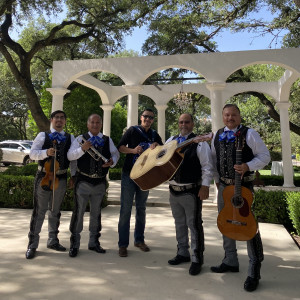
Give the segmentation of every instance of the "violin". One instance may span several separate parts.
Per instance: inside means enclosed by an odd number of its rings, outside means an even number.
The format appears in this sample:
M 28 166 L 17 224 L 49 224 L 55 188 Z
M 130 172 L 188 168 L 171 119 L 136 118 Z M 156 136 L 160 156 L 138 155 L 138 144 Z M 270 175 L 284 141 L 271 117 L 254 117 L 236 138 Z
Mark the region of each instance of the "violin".
M 55 151 L 55 155 L 47 160 L 44 165 L 45 175 L 42 179 L 40 185 L 44 190 L 48 191 L 52 191 L 57 189 L 59 184 L 59 180 L 56 176 L 56 172 L 59 168 L 59 163 L 56 158 L 56 140 L 54 140 L 53 143 L 53 147 Z

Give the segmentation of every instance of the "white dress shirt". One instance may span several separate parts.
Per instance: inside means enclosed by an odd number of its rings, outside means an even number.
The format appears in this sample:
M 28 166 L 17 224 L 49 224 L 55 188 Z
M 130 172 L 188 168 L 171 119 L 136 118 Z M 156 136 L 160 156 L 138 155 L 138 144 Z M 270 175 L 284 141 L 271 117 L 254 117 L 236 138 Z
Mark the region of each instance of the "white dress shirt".
M 208 186 L 210 186 L 211 182 L 213 178 L 213 163 L 211 154 L 211 150 L 207 142 L 199 142 L 197 148 L 197 155 L 201 165 L 202 175 L 201 182 L 202 180 L 201 185 Z M 169 184 L 176 185 L 186 185 L 190 183 L 187 183 L 181 184 L 176 182 L 175 180 L 171 180 L 170 179 Z M 172 136 L 165 142 L 167 143 L 171 141 L 172 141 L 174 136 Z M 190 133 L 184 136 L 187 140 L 187 138 Z
M 47 149 L 42 149 L 43 144 L 44 146 L 45 138 L 45 132 L 40 132 L 36 137 L 33 142 L 30 152 L 30 158 L 33 160 L 43 160 L 50 156 L 47 155 Z M 76 161 L 74 162 L 70 162 L 70 166 L 71 176 L 74 176 L 76 172 L 77 165 Z M 71 144 L 75 139 L 73 135 L 72 134 L 71 137 Z M 63 135 L 66 133 L 62 130 L 62 131 L 58 132 Z M 51 128 L 51 131 L 52 133 L 56 131 L 55 129 Z M 60 143 L 60 141 L 57 142 Z
M 254 129 L 250 128 L 249 128 L 246 135 L 246 142 L 247 144 L 251 149 L 253 153 L 254 157 L 251 161 L 247 162 L 248 168 L 249 166 L 249 171 L 253 171 L 262 169 L 264 167 L 270 162 L 270 156 L 269 151 L 259 135 Z M 214 146 L 214 142 L 217 131 L 214 135 L 211 145 L 211 149 L 214 167 L 215 167 L 214 176 L 215 182 L 218 183 L 219 181 L 219 176 L 217 170 L 217 164 L 216 151 Z M 228 131 L 231 130 L 227 127 L 225 127 L 224 131 Z M 232 130 L 235 133 L 238 129 L 238 127 Z
M 86 153 L 81 149 L 81 145 L 79 143 L 78 138 L 81 140 L 82 135 L 80 135 L 73 141 L 71 146 L 67 154 L 68 159 L 71 161 L 77 160 L 78 159 Z M 112 155 L 113 165 L 109 166 L 112 168 L 115 166 L 119 159 L 120 155 L 119 151 L 118 151 L 113 142 L 111 138 L 109 136 L 109 147 L 111 155 Z M 103 138 L 103 135 L 100 131 L 97 136 L 101 138 Z M 88 133 L 91 138 L 93 136 L 89 131 Z

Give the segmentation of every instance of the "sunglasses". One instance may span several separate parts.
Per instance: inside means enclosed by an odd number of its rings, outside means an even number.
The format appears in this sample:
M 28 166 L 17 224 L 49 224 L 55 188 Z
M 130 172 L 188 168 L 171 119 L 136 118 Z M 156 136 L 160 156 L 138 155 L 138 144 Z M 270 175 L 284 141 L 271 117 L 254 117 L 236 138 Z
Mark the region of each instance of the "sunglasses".
M 146 119 L 152 120 L 155 118 L 153 116 L 147 115 L 141 115 Z

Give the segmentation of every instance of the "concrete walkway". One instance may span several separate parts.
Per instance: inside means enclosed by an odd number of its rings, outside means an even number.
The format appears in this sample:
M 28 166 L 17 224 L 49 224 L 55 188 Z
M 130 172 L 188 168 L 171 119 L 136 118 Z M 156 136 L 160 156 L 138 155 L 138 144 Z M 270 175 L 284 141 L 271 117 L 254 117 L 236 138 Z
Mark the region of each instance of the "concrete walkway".
M 118 239 L 117 228 L 120 206 L 111 205 L 103 209 L 101 245 L 108 250 L 106 254 L 100 254 L 87 250 L 89 213 L 86 212 L 81 247 L 78 257 L 70 258 L 67 253 L 59 253 L 46 248 L 47 232 L 47 223 L 45 222 L 41 235 L 40 245 L 36 257 L 32 260 L 25 260 L 25 252 L 27 244 L 27 236 L 31 210 L 0 209 L 0 299 L 16 300 L 33 299 L 43 300 L 52 299 L 78 300 L 83 299 L 124 300 L 162 300 L 169 299 L 180 300 L 187 299 L 191 300 L 256 299 L 300 300 L 300 251 L 282 225 L 270 224 L 259 224 L 264 246 L 265 259 L 262 268 L 262 277 L 258 290 L 252 293 L 245 292 L 242 287 L 247 274 L 248 259 L 245 242 L 238 242 L 240 269 L 240 273 L 215 274 L 210 271 L 210 266 L 220 263 L 223 256 L 222 239 L 216 225 L 217 212 L 215 205 L 204 205 L 203 214 L 205 233 L 205 262 L 201 273 L 197 276 L 188 275 L 189 263 L 176 266 L 169 266 L 166 262 L 176 254 L 176 244 L 173 219 L 166 200 L 167 191 L 161 186 L 164 199 L 159 196 L 159 192 L 151 191 L 150 195 L 160 203 L 165 203 L 165 207 L 147 207 L 146 241 L 152 249 L 146 254 L 133 246 L 133 236 L 132 231 L 128 258 L 119 258 L 117 243 Z M 69 225 L 71 212 L 62 212 L 60 231 L 60 242 L 69 248 Z M 110 194 L 114 191 L 111 187 Z

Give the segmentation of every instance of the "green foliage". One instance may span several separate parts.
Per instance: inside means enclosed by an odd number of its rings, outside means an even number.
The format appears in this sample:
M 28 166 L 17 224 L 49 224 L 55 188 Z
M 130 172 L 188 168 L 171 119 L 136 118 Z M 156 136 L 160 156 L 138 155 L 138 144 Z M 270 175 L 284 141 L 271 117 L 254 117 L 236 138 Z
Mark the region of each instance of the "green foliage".
M 287 192 L 287 196 L 286 200 L 288 205 L 288 210 L 289 216 L 295 229 L 297 234 L 300 235 L 300 192 L 289 192 L 288 194 Z
M 33 202 L 33 190 L 34 178 L 30 176 L 20 176 L 0 175 L 0 207 L 9 208 L 32 208 Z
M 1 148 L 0 149 L 0 161 L 2 161 L 3 156 L 3 152 Z
M 265 186 L 282 186 L 284 182 L 284 180 L 283 176 L 271 175 L 262 175 L 258 178 L 264 182 Z M 300 177 L 298 176 L 294 176 L 294 184 L 296 187 L 300 187 Z
M 109 174 L 110 181 L 111 180 L 121 180 L 121 178 L 122 168 L 112 168 L 114 169 L 110 169 Z
M 38 164 L 36 163 L 31 163 L 24 166 L 20 166 L 12 165 L 7 168 L 7 169 L 2 173 L 6 175 L 23 176 L 35 176 L 35 175 L 37 171 Z
M 281 151 L 270 151 L 271 161 L 282 161 L 282 155 Z
M 66 131 L 71 133 L 77 136 L 87 131 L 87 122 L 88 116 L 94 113 L 98 114 L 102 117 L 102 109 L 100 108 L 101 102 L 100 98 L 96 91 L 93 90 L 84 86 L 76 86 L 72 91 L 66 98 L 64 102 L 64 110 L 67 115 L 67 120 Z
M 114 107 L 111 113 L 111 125 L 112 123 L 111 132 L 111 137 L 115 144 L 116 145 L 118 144 L 123 134 L 123 131 L 127 124 L 127 111 L 126 107 L 124 107 L 118 102 L 117 102 Z
M 285 224 L 289 222 L 287 210 L 286 199 L 286 193 L 282 191 L 267 191 L 260 189 L 257 191 L 255 191 L 254 200 L 252 208 L 255 215 L 258 220 L 270 223 Z
M 33 200 L 34 180 L 34 176 L 6 175 L 0 174 L 0 207 L 3 208 L 33 208 Z M 73 210 L 74 204 L 74 189 L 68 189 L 61 207 L 61 210 Z M 102 207 L 107 207 L 107 192 L 103 199 L 102 203 Z M 108 181 L 106 185 L 108 191 Z M 89 210 L 89 206 L 87 206 L 87 211 Z

